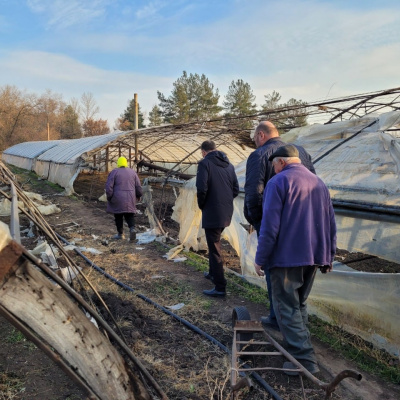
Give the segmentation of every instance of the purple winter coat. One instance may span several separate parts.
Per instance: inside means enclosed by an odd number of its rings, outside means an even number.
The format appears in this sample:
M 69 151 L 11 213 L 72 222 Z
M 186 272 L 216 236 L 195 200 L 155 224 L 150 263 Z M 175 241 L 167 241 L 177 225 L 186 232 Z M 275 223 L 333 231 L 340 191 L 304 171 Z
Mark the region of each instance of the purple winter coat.
M 312 173 L 302 164 L 293 163 L 284 167 L 282 171 L 269 180 L 264 194 L 263 213 L 255 260 L 256 264 L 271 268 L 278 267 L 292 267 L 314 265 L 330 265 L 333 261 L 336 250 L 336 226 L 334 212 L 328 189 L 321 179 Z
M 112 170 L 107 178 L 106 187 L 106 194 L 108 202 L 106 212 L 115 214 L 126 213 L 134 213 L 137 211 L 136 206 L 136 202 L 143 194 L 139 178 L 136 172 L 129 168 L 122 167 Z

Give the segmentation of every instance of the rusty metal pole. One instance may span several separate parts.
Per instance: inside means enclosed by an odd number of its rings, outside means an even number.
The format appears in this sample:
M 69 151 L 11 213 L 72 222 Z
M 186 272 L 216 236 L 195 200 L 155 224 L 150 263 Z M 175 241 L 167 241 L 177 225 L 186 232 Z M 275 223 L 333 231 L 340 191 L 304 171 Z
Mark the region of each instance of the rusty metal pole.
M 105 170 L 108 174 L 109 170 L 109 148 L 107 145 L 106 151 L 105 166 Z
M 137 131 L 138 129 L 138 100 L 137 102 L 138 96 L 136 92 L 134 95 L 134 105 L 135 109 L 134 120 L 134 130 Z M 135 163 L 138 163 L 138 135 L 139 134 L 135 133 Z
M 12 181 L 10 181 L 11 189 L 12 200 L 11 203 L 11 212 L 10 227 L 11 235 L 14 240 L 20 244 L 21 244 L 20 233 L 20 226 L 18 210 L 18 201 L 17 192 L 15 187 Z

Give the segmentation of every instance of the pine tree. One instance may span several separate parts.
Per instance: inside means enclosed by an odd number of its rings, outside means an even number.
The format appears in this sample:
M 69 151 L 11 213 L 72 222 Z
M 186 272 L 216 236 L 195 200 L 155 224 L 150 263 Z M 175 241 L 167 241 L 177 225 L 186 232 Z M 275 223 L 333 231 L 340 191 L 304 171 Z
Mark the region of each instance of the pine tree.
M 131 130 L 135 130 L 135 103 L 134 98 L 128 102 L 128 105 L 126 109 L 120 117 L 117 124 L 117 128 L 124 131 Z M 138 105 L 138 128 L 145 128 L 144 121 L 144 117 L 142 111 L 141 113 L 140 105 Z
M 67 105 L 64 109 L 59 129 L 60 133 L 60 139 L 73 139 L 82 137 L 81 126 L 79 123 L 79 115 L 75 111 L 71 105 Z
M 163 121 L 163 119 L 160 108 L 156 105 L 154 105 L 152 109 L 149 113 L 149 127 L 158 126 L 162 125 Z
M 265 95 L 265 102 L 262 106 L 261 111 L 264 111 L 268 117 L 277 127 L 280 133 L 283 134 L 293 128 L 307 125 L 307 116 L 308 116 L 305 102 L 292 98 L 286 103 L 279 104 L 282 96 L 277 92 L 273 90 L 272 94 Z
M 256 111 L 255 97 L 249 84 L 244 82 L 241 78 L 236 81 L 232 81 L 224 100 L 223 105 L 226 112 L 225 116 L 240 116 L 251 115 L 255 113 Z
M 157 92 L 161 114 L 165 122 L 174 123 L 182 123 L 194 121 L 199 121 L 211 119 L 217 117 L 222 108 L 218 104 L 219 98 L 218 89 L 214 90 L 214 86 L 205 75 L 192 74 L 188 75 L 184 70 L 182 76 L 173 83 L 173 89 L 171 94 L 168 98 L 160 92 Z

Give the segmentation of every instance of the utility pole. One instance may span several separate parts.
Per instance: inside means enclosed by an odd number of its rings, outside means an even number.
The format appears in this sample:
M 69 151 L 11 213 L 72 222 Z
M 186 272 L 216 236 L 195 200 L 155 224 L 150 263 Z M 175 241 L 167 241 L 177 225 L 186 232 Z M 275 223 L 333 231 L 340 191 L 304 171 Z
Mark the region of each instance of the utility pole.
M 138 129 L 138 99 L 137 101 L 138 96 L 136 92 L 134 95 L 134 110 L 135 108 L 134 117 L 134 130 L 137 131 Z M 138 163 L 138 134 L 136 131 L 135 136 L 135 163 Z

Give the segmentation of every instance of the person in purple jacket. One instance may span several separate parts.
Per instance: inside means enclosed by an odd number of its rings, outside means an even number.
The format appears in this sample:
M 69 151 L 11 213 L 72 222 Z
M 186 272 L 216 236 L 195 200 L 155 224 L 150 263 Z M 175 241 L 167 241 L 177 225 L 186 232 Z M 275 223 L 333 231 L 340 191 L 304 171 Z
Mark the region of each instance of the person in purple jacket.
M 318 267 L 324 272 L 332 270 L 332 264 L 336 250 L 336 226 L 334 212 L 329 192 L 323 181 L 301 164 L 297 148 L 291 144 L 278 148 L 268 159 L 272 162 L 276 175 L 269 180 L 263 197 L 263 211 L 255 263 L 256 274 L 264 276 L 263 266 L 268 266 L 271 280 L 273 301 L 278 324 L 286 343 L 288 352 L 312 373 L 317 373 L 319 369 L 307 326 L 308 320 L 306 301 L 311 290 Z M 283 367 L 287 369 L 295 369 L 294 363 L 286 362 Z
M 123 223 L 124 217 L 129 228 L 131 241 L 136 240 L 136 235 L 134 215 L 137 211 L 136 207 L 136 203 L 142 196 L 142 189 L 138 175 L 134 170 L 128 167 L 127 159 L 124 157 L 119 157 L 117 164 L 117 168 L 111 171 L 107 179 L 106 186 L 107 207 L 106 212 L 114 214 L 115 222 L 117 230 L 117 234 L 112 238 L 117 239 L 124 239 L 125 237 L 123 231 Z
M 254 141 L 257 149 L 250 154 L 246 164 L 245 196 L 244 203 L 244 215 L 246 219 L 254 228 L 259 236 L 262 217 L 262 201 L 265 188 L 268 182 L 275 174 L 272 164 L 268 159 L 278 148 L 287 144 L 281 140 L 278 130 L 271 121 L 261 121 L 255 130 Z M 265 269 L 265 275 L 270 306 L 270 312 L 268 316 L 260 318 L 263 326 L 277 330 L 279 330 L 274 310 L 272 291 L 268 269 Z M 315 171 L 310 154 L 301 146 L 295 146 L 299 152 L 299 157 L 303 165 L 312 172 L 315 173 Z

